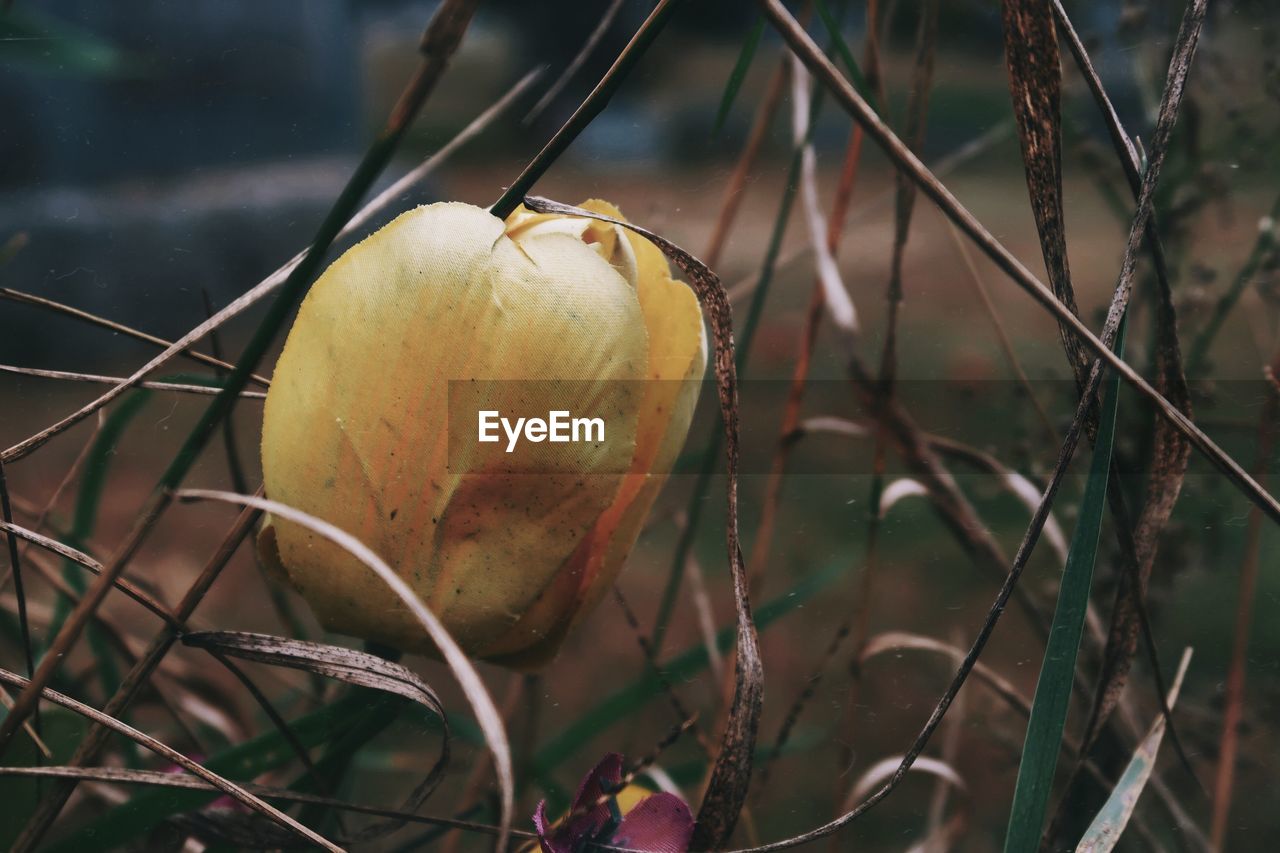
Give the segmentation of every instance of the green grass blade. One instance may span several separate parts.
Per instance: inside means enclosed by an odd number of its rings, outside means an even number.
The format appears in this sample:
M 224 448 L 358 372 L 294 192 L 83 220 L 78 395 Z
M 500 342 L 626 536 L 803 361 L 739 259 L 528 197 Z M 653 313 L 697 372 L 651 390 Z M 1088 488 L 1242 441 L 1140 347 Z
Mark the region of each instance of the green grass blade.
M 722 129 L 729 113 L 748 72 L 763 35 L 766 23 L 762 17 L 758 16 L 757 21 L 749 33 L 728 79 L 722 96 L 713 127 L 713 134 L 718 134 Z
M 1065 727 L 1106 500 L 1118 406 L 1119 376 L 1112 371 L 1102 384 L 1105 389 L 1097 436 L 1079 516 L 1062 579 L 1058 600 L 1031 711 L 1004 849 L 1006 853 L 1034 853 L 1039 845 Z M 1123 355 L 1126 322 L 1122 320 L 1115 350 Z

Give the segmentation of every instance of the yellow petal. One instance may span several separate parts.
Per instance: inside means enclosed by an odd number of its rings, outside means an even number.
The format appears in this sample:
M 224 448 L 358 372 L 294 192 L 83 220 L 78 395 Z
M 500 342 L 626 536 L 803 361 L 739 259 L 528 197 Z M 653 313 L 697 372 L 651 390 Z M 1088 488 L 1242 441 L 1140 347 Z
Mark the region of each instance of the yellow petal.
M 277 367 L 264 418 L 263 455 L 268 494 L 321 517 L 358 536 L 398 570 L 471 654 L 493 654 L 493 642 L 539 600 L 617 496 L 622 474 L 634 458 L 641 402 L 638 382 L 649 368 L 646 320 L 635 288 L 581 240 L 567 233 L 529 234 L 513 242 L 500 221 L 476 207 L 441 203 L 410 211 L 341 257 L 310 290 Z M 281 562 L 326 627 L 413 650 L 430 648 L 416 622 L 365 568 L 334 547 L 295 526 L 276 522 L 275 534 Z M 530 469 L 565 473 L 513 473 L 503 446 L 463 442 L 449 454 L 449 380 L 480 380 L 490 408 L 501 410 L 565 408 L 564 393 L 577 394 L 611 411 L 609 440 L 600 446 L 540 444 Z M 581 380 L 564 385 L 513 380 L 544 380 L 549 377 Z
M 570 627 L 591 611 L 616 578 L 685 440 L 706 365 L 706 342 L 701 312 L 695 295 L 686 284 L 673 280 L 664 255 L 643 237 L 608 224 L 596 222 L 605 229 L 622 231 L 620 238 L 629 242 L 637 262 L 639 299 L 649 339 L 649 358 L 634 459 L 615 499 L 574 554 L 562 574 L 493 653 L 512 666 L 536 666 L 552 656 Z M 624 219 L 617 208 L 606 202 L 591 199 L 581 207 L 617 219 Z M 573 621 L 555 618 L 567 611 L 573 613 Z

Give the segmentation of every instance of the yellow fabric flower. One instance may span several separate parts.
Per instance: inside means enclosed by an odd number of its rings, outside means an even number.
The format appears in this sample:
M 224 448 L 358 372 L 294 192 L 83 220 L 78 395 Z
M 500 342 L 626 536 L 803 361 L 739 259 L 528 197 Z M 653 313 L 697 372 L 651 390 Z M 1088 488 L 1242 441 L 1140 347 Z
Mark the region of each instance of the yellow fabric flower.
M 410 210 L 339 258 L 315 284 L 302 305 L 275 370 L 264 413 L 262 460 L 268 496 L 329 521 L 359 538 L 395 567 L 470 654 L 524 668 L 552 658 L 569 628 L 594 606 L 612 583 L 684 441 L 707 358 L 702 318 L 694 293 L 672 275 L 660 250 L 622 228 L 590 219 L 537 214 L 519 208 L 505 223 L 481 208 L 443 202 Z M 297 526 L 269 518 L 258 543 L 267 562 L 282 570 L 328 629 L 412 651 L 433 651 L 419 624 L 370 571 L 338 548 Z M 539 444 L 514 457 L 503 442 L 477 443 L 471 423 L 450 425 L 450 381 L 458 397 L 501 411 L 589 410 L 608 413 L 605 442 Z M 583 207 L 621 219 L 616 207 L 593 200 Z

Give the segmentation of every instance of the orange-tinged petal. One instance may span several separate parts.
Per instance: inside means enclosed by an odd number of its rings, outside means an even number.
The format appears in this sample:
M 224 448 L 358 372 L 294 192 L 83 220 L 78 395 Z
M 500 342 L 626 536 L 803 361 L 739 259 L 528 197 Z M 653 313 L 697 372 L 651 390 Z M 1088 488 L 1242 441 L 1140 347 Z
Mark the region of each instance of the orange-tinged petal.
M 276 369 L 264 419 L 263 456 L 267 490 L 271 497 L 313 513 L 353 533 L 396 567 L 468 651 L 481 656 L 553 586 L 564 566 L 615 499 L 635 452 L 642 388 L 649 362 L 646 322 L 635 287 L 581 240 L 567 233 L 527 234 L 512 241 L 500 220 L 467 204 L 436 204 L 409 212 L 344 255 L 315 284 L 303 305 Z M 416 623 L 368 571 L 330 545 L 290 524 L 274 523 L 280 561 L 326 627 L 413 650 L 430 648 Z M 608 441 L 595 445 L 542 443 L 527 462 L 529 473 L 514 470 L 502 444 L 459 443 L 449 452 L 448 380 L 484 380 L 479 391 L 492 409 L 530 411 L 565 408 L 565 393 L 610 411 Z M 533 381 L 551 377 L 580 380 L 562 385 Z
M 634 458 L 617 496 L 575 552 L 556 581 L 497 648 L 507 654 L 503 661 L 516 666 L 536 666 L 554 653 L 570 627 L 591 611 L 613 582 L 634 545 L 650 509 L 682 447 L 694 409 L 706 363 L 706 343 L 702 317 L 696 296 L 686 284 L 673 280 L 665 256 L 647 240 L 617 226 L 592 220 L 601 230 L 608 229 L 631 246 L 638 273 L 637 289 L 649 340 L 649 357 Z M 625 222 L 621 212 L 610 203 L 592 199 L 581 207 Z M 574 616 L 572 622 L 561 617 L 567 608 Z

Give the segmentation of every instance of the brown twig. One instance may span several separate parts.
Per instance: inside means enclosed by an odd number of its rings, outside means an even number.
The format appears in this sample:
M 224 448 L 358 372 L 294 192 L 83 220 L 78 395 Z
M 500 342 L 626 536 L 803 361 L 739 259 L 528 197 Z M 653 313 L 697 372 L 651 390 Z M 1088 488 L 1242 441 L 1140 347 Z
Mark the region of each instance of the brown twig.
M 43 297 L 8 288 L 0 287 L 0 296 L 12 301 L 36 306 L 90 323 L 128 337 L 163 348 L 175 346 L 172 342 L 87 311 Z M 176 353 L 204 365 L 230 371 L 234 366 L 216 356 L 212 356 L 187 347 Z M 251 381 L 263 388 L 269 387 L 269 380 L 255 374 L 250 377 Z
M 256 525 L 260 514 L 257 510 L 246 509 L 239 516 L 173 612 L 174 620 L 180 624 L 188 620 L 240 545 Z M 120 717 L 137 697 L 178 637 L 178 633 L 166 625 L 153 639 L 102 710 L 108 717 Z M 35 848 L 74 791 L 78 780 L 69 779 L 55 784 L 38 806 L 12 847 L 14 853 Z M 95 760 L 109 738 L 110 730 L 100 725 L 89 729 L 69 762 L 72 766 L 81 767 Z
M 1116 354 L 1061 303 L 1047 287 L 1041 282 L 968 211 L 874 112 L 778 0 L 759 0 L 765 13 L 814 75 L 827 86 L 836 98 L 864 127 L 869 135 L 898 167 L 907 171 L 925 194 L 1005 273 L 1057 319 L 1065 323 L 1093 354 L 1152 404 L 1161 417 L 1168 419 L 1230 482 L 1275 521 L 1280 523 L 1280 502 L 1259 485 L 1240 465 L 1173 404 L 1148 383 L 1134 368 Z
M 1262 521 L 1261 513 L 1255 508 L 1250 511 L 1240 575 L 1234 637 L 1224 693 L 1222 726 L 1213 794 L 1213 811 L 1211 827 L 1211 850 L 1225 851 L 1234 783 L 1235 766 L 1239 747 L 1239 726 L 1243 714 L 1245 682 L 1248 664 L 1248 648 L 1254 614 L 1257 583 L 1259 574 Z M 1254 469 L 1259 481 L 1265 483 L 1280 421 L 1280 388 L 1272 385 L 1258 423 L 1257 454 Z M 1273 376 L 1280 372 L 1280 349 L 1278 349 L 1268 372 Z
M 331 853 L 342 853 L 342 848 L 310 830 L 241 786 L 210 771 L 181 753 L 109 715 L 94 709 L 56 691 L 44 687 L 41 691 L 42 697 L 74 712 L 112 731 L 122 734 L 168 761 L 181 767 L 247 807 Z M 0 669 L 0 681 L 27 690 L 30 685 L 30 681 Z
M 758 104 L 748 136 L 726 183 L 717 217 L 704 256 L 707 265 L 713 268 L 717 266 L 743 199 L 746 182 L 764 144 L 782 96 L 787 78 L 788 63 L 784 57 L 777 65 L 768 83 L 763 97 Z

